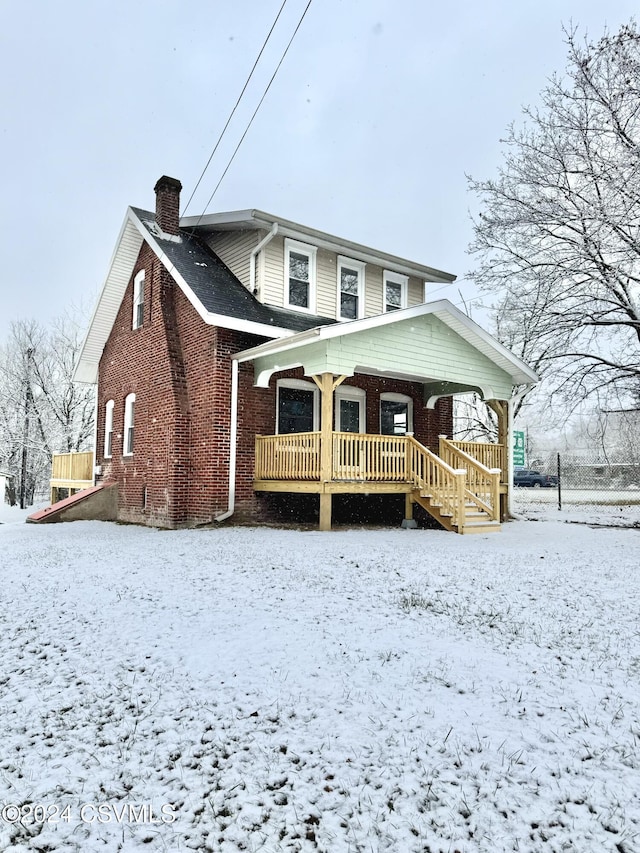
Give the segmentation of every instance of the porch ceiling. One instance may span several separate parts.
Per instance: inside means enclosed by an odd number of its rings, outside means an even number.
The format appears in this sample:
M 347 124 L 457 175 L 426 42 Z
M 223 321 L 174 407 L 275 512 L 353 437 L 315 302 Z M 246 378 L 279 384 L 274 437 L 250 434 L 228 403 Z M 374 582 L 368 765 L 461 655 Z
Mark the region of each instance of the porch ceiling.
M 238 362 L 250 361 L 254 363 L 256 385 L 266 387 L 273 373 L 301 365 L 306 375 L 329 373 L 351 376 L 356 372 L 424 383 L 426 403 L 440 396 L 471 390 L 478 390 L 485 399 L 510 399 L 513 385 L 534 383 L 537 377 L 527 366 L 444 299 L 390 314 L 315 329 L 278 341 L 272 341 L 237 355 Z

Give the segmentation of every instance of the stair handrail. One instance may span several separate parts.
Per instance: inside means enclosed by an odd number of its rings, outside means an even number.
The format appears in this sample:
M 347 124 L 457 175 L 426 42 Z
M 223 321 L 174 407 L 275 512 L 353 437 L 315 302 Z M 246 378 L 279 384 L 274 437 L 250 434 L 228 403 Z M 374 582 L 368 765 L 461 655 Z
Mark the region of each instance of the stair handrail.
M 465 514 L 465 493 L 466 469 L 455 469 L 426 447 L 416 440 L 413 436 L 407 435 L 407 443 L 411 451 L 408 456 L 407 476 L 416 488 L 432 497 L 441 507 L 444 514 L 451 516 L 451 525 L 458 526 L 463 525 Z M 431 476 L 425 477 L 423 472 L 417 471 L 416 457 L 422 458 L 424 467 L 432 467 Z
M 439 452 L 441 457 L 449 457 L 450 461 L 462 462 L 468 471 L 473 471 L 477 475 L 475 484 L 467 472 L 466 489 L 469 495 L 479 507 L 489 513 L 493 521 L 499 521 L 499 492 L 501 472 L 500 468 L 488 468 L 472 456 L 454 444 L 443 435 L 439 435 Z M 484 492 L 489 497 L 488 501 L 483 499 L 477 492 L 478 479 L 486 488 Z

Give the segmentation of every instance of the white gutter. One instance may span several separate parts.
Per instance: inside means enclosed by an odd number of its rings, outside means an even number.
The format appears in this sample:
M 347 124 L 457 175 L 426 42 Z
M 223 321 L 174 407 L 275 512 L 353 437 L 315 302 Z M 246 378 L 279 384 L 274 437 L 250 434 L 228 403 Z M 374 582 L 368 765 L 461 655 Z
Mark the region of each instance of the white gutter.
M 232 357 L 232 383 L 231 387 L 230 440 L 229 475 L 228 510 L 213 519 L 217 522 L 222 522 L 229 518 L 234 513 L 235 505 L 236 465 L 237 454 L 238 418 L 238 360 Z
M 278 223 L 275 222 L 270 231 L 256 246 L 251 253 L 250 258 L 250 291 L 254 296 L 258 296 L 258 289 L 256 283 L 256 258 L 259 253 L 276 235 L 278 231 Z

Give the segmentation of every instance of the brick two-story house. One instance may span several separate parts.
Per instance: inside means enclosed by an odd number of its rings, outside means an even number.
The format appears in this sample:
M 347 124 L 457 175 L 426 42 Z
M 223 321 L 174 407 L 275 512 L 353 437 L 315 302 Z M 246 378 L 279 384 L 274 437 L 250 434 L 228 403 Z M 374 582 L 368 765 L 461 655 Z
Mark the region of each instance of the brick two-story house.
M 180 182 L 164 176 L 156 185 L 156 214 L 129 207 L 76 370 L 76 380 L 97 384 L 96 481 L 117 484 L 119 519 L 165 527 L 199 525 L 227 519 L 251 521 L 319 519 L 324 530 L 336 519 L 395 521 L 410 517 L 417 503 L 447 527 L 461 532 L 498 526 L 500 492 L 507 490 L 507 460 L 502 447 L 477 448 L 443 440 L 452 433 L 452 394 L 474 389 L 498 411 L 503 447 L 508 441 L 508 403 L 514 386 L 536 382 L 535 373 L 446 300 L 428 301 L 430 288 L 453 281 L 455 276 L 252 209 L 179 220 Z

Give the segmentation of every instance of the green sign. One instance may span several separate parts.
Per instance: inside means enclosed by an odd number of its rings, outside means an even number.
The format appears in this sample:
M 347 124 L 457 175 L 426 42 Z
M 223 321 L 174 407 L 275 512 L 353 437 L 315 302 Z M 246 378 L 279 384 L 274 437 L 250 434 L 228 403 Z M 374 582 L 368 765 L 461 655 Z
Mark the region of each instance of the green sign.
M 513 431 L 513 462 L 514 466 L 525 466 L 525 435 L 524 431 Z

